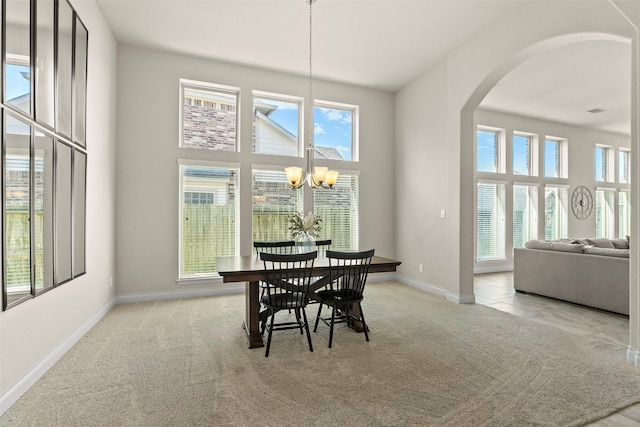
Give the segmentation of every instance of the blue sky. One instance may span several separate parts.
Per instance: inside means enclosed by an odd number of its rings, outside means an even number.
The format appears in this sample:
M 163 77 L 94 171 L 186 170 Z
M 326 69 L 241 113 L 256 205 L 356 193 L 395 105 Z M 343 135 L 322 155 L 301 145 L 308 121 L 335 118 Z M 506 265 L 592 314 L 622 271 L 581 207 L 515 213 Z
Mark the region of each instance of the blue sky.
M 352 111 L 332 108 L 314 107 L 314 144 L 317 146 L 330 147 L 335 148 L 345 160 L 352 160 L 352 126 L 353 116 Z M 269 99 L 256 98 L 261 101 L 278 107 L 270 116 L 270 118 L 296 136 L 298 136 L 298 104 L 289 102 Z M 308 123 L 306 121 L 303 126 L 307 127 Z
M 29 72 L 29 66 L 7 64 L 6 69 L 6 77 L 7 81 L 6 90 L 6 99 L 9 100 L 30 92 L 30 82 L 22 76 L 21 72 Z

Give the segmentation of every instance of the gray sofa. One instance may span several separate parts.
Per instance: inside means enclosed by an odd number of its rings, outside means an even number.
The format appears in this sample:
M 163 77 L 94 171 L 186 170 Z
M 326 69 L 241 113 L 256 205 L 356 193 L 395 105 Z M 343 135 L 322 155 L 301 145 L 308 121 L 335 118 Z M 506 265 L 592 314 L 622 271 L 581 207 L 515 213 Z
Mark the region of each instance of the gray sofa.
M 516 291 L 537 294 L 625 315 L 629 315 L 629 252 L 628 239 L 563 239 L 556 241 L 545 241 L 533 240 L 526 243 L 524 248 L 514 248 L 514 287 Z

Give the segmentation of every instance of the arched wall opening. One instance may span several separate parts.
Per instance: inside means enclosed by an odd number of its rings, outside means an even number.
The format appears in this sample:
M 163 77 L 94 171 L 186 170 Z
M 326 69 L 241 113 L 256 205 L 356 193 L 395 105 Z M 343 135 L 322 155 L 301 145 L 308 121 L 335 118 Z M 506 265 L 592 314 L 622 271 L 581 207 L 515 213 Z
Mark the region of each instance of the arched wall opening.
M 474 115 L 482 101 L 498 82 L 516 67 L 539 54 L 561 47 L 588 41 L 612 41 L 627 44 L 632 52 L 632 81 L 637 82 L 638 70 L 636 65 L 638 61 L 637 44 L 637 33 L 634 40 L 614 34 L 595 32 L 583 32 L 552 37 L 534 44 L 512 55 L 487 74 L 472 92 L 460 112 L 460 152 L 475 152 L 475 137 L 476 133 Z M 460 230 L 472 231 L 474 245 L 460 245 L 460 268 L 466 270 L 460 272 L 461 284 L 461 295 L 473 293 L 473 280 L 469 281 L 471 289 L 464 290 L 466 278 L 473 277 L 474 260 L 474 247 L 477 243 L 475 229 L 475 181 L 474 177 L 475 161 L 470 162 L 468 158 L 460 161 L 460 203 L 464 206 L 474 206 L 474 209 L 460 212 Z M 640 337 L 639 319 L 640 311 L 639 291 L 637 266 L 640 258 L 636 252 L 632 250 L 630 260 L 630 341 L 627 357 L 629 362 L 638 366 L 640 358 L 638 352 Z M 631 235 L 632 242 L 638 234 L 637 224 L 638 188 L 635 184 L 638 178 L 637 161 L 632 173 L 631 192 L 633 201 Z M 638 130 L 638 117 L 631 117 L 631 150 L 636 160 L 640 148 Z M 631 101 L 633 107 L 639 104 L 637 83 L 632 85 Z M 470 157 L 475 160 L 475 155 Z

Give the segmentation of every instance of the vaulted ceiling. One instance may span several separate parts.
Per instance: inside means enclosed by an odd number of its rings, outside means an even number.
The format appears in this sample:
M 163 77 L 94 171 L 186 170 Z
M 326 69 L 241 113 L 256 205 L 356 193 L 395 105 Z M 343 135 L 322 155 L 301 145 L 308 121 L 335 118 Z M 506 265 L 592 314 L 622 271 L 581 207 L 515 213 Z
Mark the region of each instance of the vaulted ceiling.
M 468 0 L 446 1 L 422 0 L 319 0 L 313 4 L 313 74 L 319 78 L 395 92 L 444 59 L 448 52 L 463 44 L 484 29 L 499 22 L 534 0 Z M 99 6 L 119 43 L 148 47 L 296 74 L 308 74 L 309 58 L 309 4 L 304 0 L 98 0 Z M 630 45 L 611 42 L 583 42 L 549 52 L 525 62 L 504 78 L 484 100 L 482 107 L 626 134 L 630 133 Z M 593 109 L 606 110 L 598 114 L 586 112 Z

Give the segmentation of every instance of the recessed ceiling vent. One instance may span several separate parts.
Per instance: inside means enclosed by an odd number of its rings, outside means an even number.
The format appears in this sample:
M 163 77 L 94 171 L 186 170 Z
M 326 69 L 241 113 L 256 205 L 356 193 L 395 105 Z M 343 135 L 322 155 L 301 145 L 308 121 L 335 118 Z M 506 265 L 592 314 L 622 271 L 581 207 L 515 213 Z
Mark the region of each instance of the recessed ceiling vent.
M 603 113 L 607 110 L 599 108 L 595 108 L 587 111 L 590 113 L 595 114 Z

